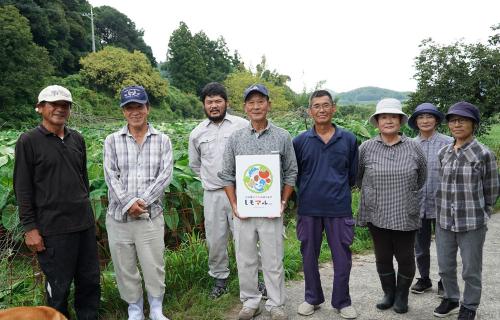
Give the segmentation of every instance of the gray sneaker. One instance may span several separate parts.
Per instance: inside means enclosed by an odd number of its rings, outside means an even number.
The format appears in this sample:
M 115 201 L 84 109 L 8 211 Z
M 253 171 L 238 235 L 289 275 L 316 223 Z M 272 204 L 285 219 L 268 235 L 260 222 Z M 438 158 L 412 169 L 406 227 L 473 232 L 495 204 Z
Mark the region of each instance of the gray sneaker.
M 243 307 L 240 311 L 239 314 L 238 319 L 241 320 L 250 320 L 255 316 L 259 315 L 262 311 L 260 304 L 256 309 L 244 306 Z
M 288 320 L 288 316 L 283 307 L 272 307 L 270 311 L 271 317 L 272 320 Z

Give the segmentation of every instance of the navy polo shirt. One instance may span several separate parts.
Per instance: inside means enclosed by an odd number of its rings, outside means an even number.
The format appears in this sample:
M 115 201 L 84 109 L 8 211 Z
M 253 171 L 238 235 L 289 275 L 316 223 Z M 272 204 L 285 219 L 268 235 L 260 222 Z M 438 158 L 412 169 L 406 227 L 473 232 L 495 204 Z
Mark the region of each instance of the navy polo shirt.
M 343 217 L 352 216 L 351 203 L 351 187 L 355 185 L 358 162 L 358 147 L 356 138 L 352 133 L 334 125 L 336 130 L 329 142 L 325 144 L 317 134 L 314 127 L 294 138 L 293 143 L 298 165 L 298 175 L 296 184 L 298 189 L 298 214 L 305 216 Z

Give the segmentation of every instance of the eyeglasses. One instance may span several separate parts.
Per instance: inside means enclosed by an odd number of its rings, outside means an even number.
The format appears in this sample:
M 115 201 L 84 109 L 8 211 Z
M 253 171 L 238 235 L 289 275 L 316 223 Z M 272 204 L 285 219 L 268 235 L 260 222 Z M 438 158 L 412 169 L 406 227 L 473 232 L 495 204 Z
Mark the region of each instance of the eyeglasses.
M 471 121 L 472 120 L 470 120 L 466 118 L 453 118 L 448 120 L 448 124 L 457 125 L 462 125 Z
M 328 110 L 334 107 L 332 106 L 334 105 L 325 103 L 326 104 L 315 104 L 309 107 L 313 110 L 316 111 L 317 111 L 321 109 L 326 110 Z

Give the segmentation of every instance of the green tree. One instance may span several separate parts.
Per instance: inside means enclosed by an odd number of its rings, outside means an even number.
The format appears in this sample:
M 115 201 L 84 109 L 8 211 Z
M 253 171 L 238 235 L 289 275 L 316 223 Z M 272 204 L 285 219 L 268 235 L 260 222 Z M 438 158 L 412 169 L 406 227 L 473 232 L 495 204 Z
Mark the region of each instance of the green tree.
M 195 93 L 198 92 L 207 72 L 204 62 L 191 33 L 188 27 L 184 22 L 180 22 L 179 28 L 176 29 L 172 34 L 169 41 L 169 47 L 167 55 L 167 60 L 163 67 L 167 72 L 168 77 L 173 85 L 183 91 L 191 93 Z
M 33 43 L 32 35 L 30 30 L 29 21 L 21 15 L 16 7 L 9 5 L 4 6 L 0 6 L 0 21 L 2 21 L 0 28 L 0 71 L 2 78 L 0 85 L 0 108 L 2 108 L 0 115 L 0 126 L 6 127 L 10 126 L 14 126 L 22 120 L 36 119 L 33 109 L 36 97 L 44 83 L 45 79 L 53 72 L 53 68 L 49 61 L 49 57 L 47 51 L 43 48 Z
M 282 86 L 278 86 L 275 84 L 262 79 L 258 75 L 246 70 L 244 71 L 238 71 L 229 75 L 224 82 L 228 92 L 230 106 L 234 109 L 243 112 L 243 93 L 246 88 L 255 83 L 262 83 L 267 87 L 270 93 L 270 99 L 272 103 L 272 109 L 276 111 L 283 111 L 290 110 L 292 106 L 292 102 L 286 95 L 286 87 Z
M 79 68 L 79 59 L 90 51 L 91 47 L 90 21 L 81 15 L 89 11 L 89 3 L 85 0 L 54 0 L 50 1 L 38 0 L 0 0 L 0 4 L 11 4 L 17 7 L 21 14 L 29 20 L 34 43 L 48 50 L 51 63 L 55 68 L 54 70 L 57 75 L 66 75 L 75 73 Z
M 127 49 L 129 51 L 138 50 L 145 54 L 151 62 L 152 66 L 156 66 L 156 61 L 153 55 L 151 47 L 146 44 L 143 38 L 144 32 L 145 31 L 136 29 L 135 23 L 124 14 L 117 10 L 109 6 L 102 6 L 94 8 L 95 18 L 95 28 L 96 36 L 99 40 L 101 48 L 110 45 Z
M 202 30 L 193 36 L 185 23 L 181 22 L 179 28 L 174 31 L 170 37 L 168 54 L 166 63 L 162 65 L 162 69 L 171 81 L 173 85 L 184 91 L 192 93 L 199 93 L 206 83 L 214 81 L 222 82 L 232 71 L 245 69 L 237 52 L 231 56 L 229 50 L 223 37 L 220 37 L 216 40 L 211 40 Z
M 138 51 L 131 53 L 124 49 L 107 46 L 103 50 L 90 54 L 80 60 L 82 67 L 80 73 L 83 80 L 88 86 L 97 90 L 102 90 L 117 97 L 123 87 L 134 84 L 141 85 L 146 89 L 153 104 L 166 97 L 167 93 L 168 82 L 160 76 L 159 71 L 151 66 L 150 62 L 144 54 Z
M 479 43 L 470 44 L 460 41 L 447 45 L 439 44 L 430 39 L 422 41 L 420 54 L 415 60 L 416 73 L 413 78 L 417 80 L 417 89 L 415 93 L 411 94 L 408 103 L 410 113 L 421 102 L 431 102 L 435 104 L 444 112 L 454 103 L 465 100 L 478 106 L 486 123 L 488 123 L 493 115 L 498 114 L 500 110 L 500 24 L 491 29 L 496 33 L 490 37 L 487 44 Z

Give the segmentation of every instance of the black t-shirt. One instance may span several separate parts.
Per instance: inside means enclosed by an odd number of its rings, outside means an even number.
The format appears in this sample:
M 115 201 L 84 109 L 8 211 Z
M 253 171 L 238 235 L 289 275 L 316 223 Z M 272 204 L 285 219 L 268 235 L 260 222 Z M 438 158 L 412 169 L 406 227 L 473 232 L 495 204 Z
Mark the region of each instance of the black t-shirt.
M 19 208 L 20 219 L 25 232 L 37 228 L 43 236 L 75 232 L 87 229 L 95 222 L 89 198 L 89 185 L 86 164 L 86 147 L 83 137 L 76 131 L 65 128 L 63 139 L 50 132 L 41 125 L 21 135 L 16 144 L 14 174 L 14 188 Z

